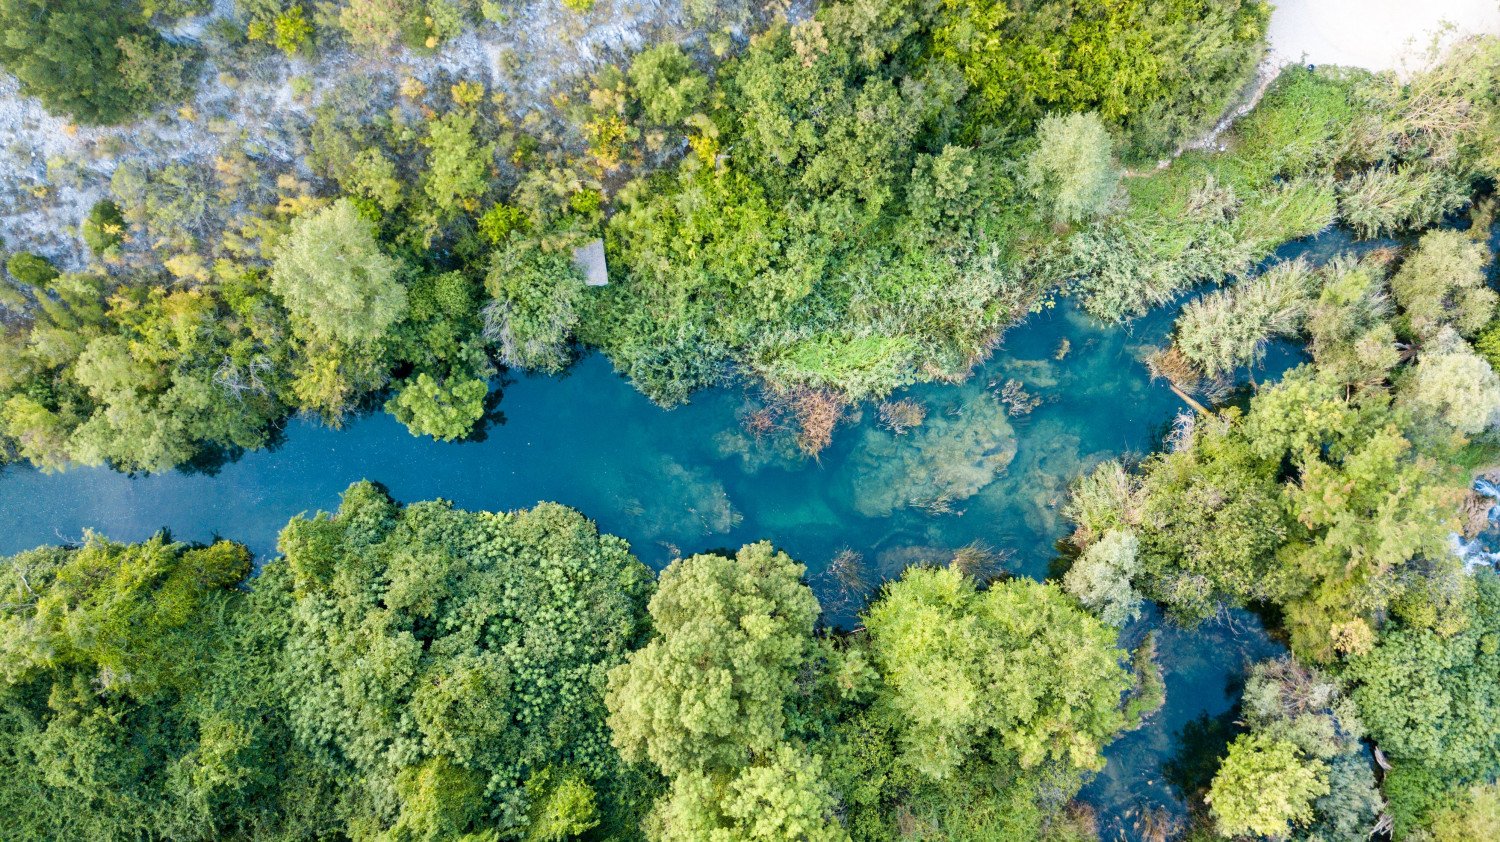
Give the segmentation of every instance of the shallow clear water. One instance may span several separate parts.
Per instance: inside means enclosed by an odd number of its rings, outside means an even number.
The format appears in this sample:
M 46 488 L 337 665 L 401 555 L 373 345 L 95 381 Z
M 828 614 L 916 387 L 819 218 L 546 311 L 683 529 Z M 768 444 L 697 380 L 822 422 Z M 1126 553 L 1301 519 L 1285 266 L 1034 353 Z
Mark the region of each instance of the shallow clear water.
M 748 401 L 737 389 L 698 394 L 692 404 L 666 413 L 652 406 L 596 356 L 584 359 L 562 378 L 524 378 L 505 387 L 501 409 L 505 417 L 481 441 L 450 444 L 415 438 L 387 414 L 367 416 L 338 431 L 298 420 L 289 424 L 283 444 L 271 451 L 250 453 L 213 474 L 176 472 L 139 478 L 91 468 L 49 476 L 14 465 L 0 472 L 0 554 L 81 537 L 90 527 L 118 540 L 140 540 L 165 527 L 180 540 L 203 541 L 219 535 L 245 541 L 262 559 L 274 553 L 276 533 L 299 512 L 333 509 L 347 484 L 365 478 L 381 482 L 402 502 L 442 497 L 469 509 L 513 509 L 549 499 L 578 508 L 609 532 L 625 536 L 642 559 L 659 568 L 675 556 L 767 538 L 803 562 L 837 622 L 851 622 L 854 609 L 826 568 L 843 549 L 859 554 L 863 577 L 874 583 L 917 561 L 945 562 L 956 548 L 977 542 L 999 552 L 1005 571 L 1045 577 L 1067 527 L 1059 512 L 1069 481 L 1101 459 L 1150 452 L 1183 404 L 1163 383 L 1151 383 L 1140 357 L 1165 341 L 1176 308 L 1166 308 L 1125 328 L 1099 326 L 1065 301 L 1008 332 L 1002 348 L 964 384 L 918 386 L 902 393 L 926 407 L 927 421 L 900 437 L 882 429 L 872 407 L 841 429 L 817 462 L 796 456 L 785 433 L 756 437 L 743 430 Z M 1109 767 L 1084 791 L 1110 837 L 1142 806 L 1182 811 L 1181 799 L 1163 776 L 1163 764 L 1174 757 L 1183 727 L 1201 715 L 1218 716 L 1232 709 L 1246 664 L 1280 650 L 1249 615 L 1236 615 L 1237 622 L 1191 630 L 1162 628 L 1159 646 L 1169 692 L 1166 708 L 1108 750 Z M 1010 379 L 1040 403 L 1029 413 L 1007 417 L 998 394 Z M 1347 246 L 1347 238 L 1334 234 L 1283 250 L 1319 259 Z M 1261 376 L 1275 375 L 1294 359 L 1294 351 L 1275 348 Z M 1150 617 L 1125 632 L 1130 644 L 1160 622 Z

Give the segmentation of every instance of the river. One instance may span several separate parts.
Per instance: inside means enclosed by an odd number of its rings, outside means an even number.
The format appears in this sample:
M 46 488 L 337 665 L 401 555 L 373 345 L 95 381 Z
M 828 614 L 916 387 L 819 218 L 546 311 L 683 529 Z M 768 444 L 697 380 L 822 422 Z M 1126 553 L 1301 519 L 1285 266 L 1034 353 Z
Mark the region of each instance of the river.
M 993 550 L 1008 573 L 1042 578 L 1049 575 L 1068 527 L 1060 512 L 1069 481 L 1102 459 L 1150 453 L 1185 405 L 1161 382 L 1152 383 L 1140 358 L 1165 341 L 1177 308 L 1168 306 L 1127 326 L 1102 327 L 1065 299 L 1010 330 L 1001 348 L 963 384 L 915 386 L 894 397 L 918 401 L 927 413 L 923 424 L 899 437 L 881 426 L 873 407 L 842 428 L 818 461 L 797 457 L 786 434 L 750 435 L 742 423 L 750 407 L 742 390 L 727 388 L 700 393 L 689 406 L 662 412 L 634 390 L 597 354 L 584 358 L 563 377 L 524 377 L 502 386 L 501 414 L 479 440 L 448 444 L 413 437 L 388 414 L 367 415 L 337 431 L 303 419 L 290 422 L 279 445 L 208 470 L 133 477 L 103 469 L 77 469 L 50 476 L 19 465 L 0 470 L 0 554 L 44 544 L 77 541 L 91 528 L 119 541 L 139 541 L 164 528 L 181 541 L 207 541 L 219 535 L 246 542 L 262 561 L 274 555 L 276 534 L 291 516 L 335 508 L 342 489 L 361 478 L 378 481 L 402 502 L 442 497 L 468 509 L 508 510 L 551 499 L 580 509 L 606 531 L 626 537 L 643 560 L 660 569 L 675 556 L 768 538 L 806 564 L 833 623 L 852 624 L 856 606 L 840 601 L 840 581 L 828 573 L 829 561 L 847 549 L 859 556 L 858 569 L 870 583 L 892 577 L 911 562 L 945 562 L 957 548 L 976 543 Z M 1234 613 L 1229 621 L 1187 630 L 1164 624 L 1154 614 L 1124 629 L 1121 643 L 1133 645 L 1155 627 L 1169 698 L 1163 710 L 1107 749 L 1108 767 L 1084 791 L 1109 839 L 1146 808 L 1181 816 L 1185 806 L 1173 782 L 1189 776 L 1195 760 L 1218 752 L 1247 664 L 1282 651 L 1250 614 Z M 1327 257 L 1350 244 L 1339 231 L 1283 248 L 1280 256 Z M 999 397 L 1011 380 L 1036 406 L 1008 417 Z M 1258 378 L 1274 376 L 1297 358 L 1295 348 L 1275 348 Z

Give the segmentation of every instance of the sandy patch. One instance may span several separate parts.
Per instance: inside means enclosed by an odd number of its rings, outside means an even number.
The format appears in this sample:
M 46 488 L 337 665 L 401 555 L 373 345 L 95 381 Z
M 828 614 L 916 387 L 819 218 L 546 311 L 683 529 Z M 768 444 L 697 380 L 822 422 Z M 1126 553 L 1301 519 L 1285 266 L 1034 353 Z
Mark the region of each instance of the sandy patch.
M 1303 63 L 1354 66 L 1376 71 L 1391 70 L 1406 75 L 1428 64 L 1434 44 L 1440 45 L 1460 36 L 1478 34 L 1500 34 L 1500 0 L 1278 0 L 1269 28 L 1270 54 L 1277 64 Z

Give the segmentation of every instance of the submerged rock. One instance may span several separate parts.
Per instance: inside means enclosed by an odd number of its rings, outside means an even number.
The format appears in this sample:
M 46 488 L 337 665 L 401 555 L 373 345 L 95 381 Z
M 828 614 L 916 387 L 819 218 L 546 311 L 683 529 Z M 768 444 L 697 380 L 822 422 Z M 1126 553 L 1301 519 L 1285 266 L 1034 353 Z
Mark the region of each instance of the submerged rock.
M 901 508 L 921 508 L 937 514 L 952 511 L 955 504 L 972 496 L 995 480 L 1016 456 L 1016 439 L 1005 410 L 993 396 L 984 392 L 952 411 L 930 414 L 923 425 L 901 437 L 880 429 L 868 429 L 848 467 L 852 477 L 853 505 L 858 512 L 869 517 L 884 517 Z

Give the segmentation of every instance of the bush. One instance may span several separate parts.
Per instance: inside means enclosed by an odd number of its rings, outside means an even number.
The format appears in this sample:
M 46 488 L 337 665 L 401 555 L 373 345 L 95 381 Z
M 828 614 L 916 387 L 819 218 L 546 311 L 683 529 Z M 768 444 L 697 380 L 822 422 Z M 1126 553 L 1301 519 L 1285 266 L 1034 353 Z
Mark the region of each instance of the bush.
M 629 71 L 629 77 L 647 118 L 652 122 L 665 125 L 679 124 L 702 105 L 708 94 L 708 80 L 694 68 L 691 61 L 676 44 L 669 43 L 650 48 L 636 55 L 632 61 Z
M 1258 362 L 1270 338 L 1296 336 L 1303 328 L 1315 281 L 1312 272 L 1305 263 L 1300 261 L 1279 265 L 1253 278 L 1248 278 L 1229 288 L 1212 292 L 1186 304 L 1176 323 L 1175 346 L 1212 377 L 1231 372 L 1241 366 Z
M 6 263 L 6 269 L 15 280 L 28 286 L 37 287 L 44 287 L 59 276 L 60 272 L 49 260 L 36 254 L 22 251 L 11 254 Z
M 141 23 L 140 9 L 134 2 L 115 0 L 0 0 L 0 63 L 20 80 L 22 93 L 39 97 L 48 110 L 86 123 L 109 124 L 122 122 L 162 103 L 179 100 L 187 95 L 188 79 L 194 64 L 192 49 L 167 43 L 156 31 Z
M 105 258 L 124 241 L 125 221 L 118 205 L 111 200 L 103 199 L 94 204 L 81 227 L 82 236 L 86 244 L 96 257 Z
M 1050 115 L 1041 122 L 1037 132 L 1036 147 L 1027 157 L 1024 183 L 1056 223 L 1080 222 L 1101 214 L 1108 207 L 1121 175 L 1112 160 L 1113 143 L 1102 121 L 1095 112 L 1064 115 Z
M 1463 336 L 1471 336 L 1491 322 L 1499 297 L 1487 284 L 1485 269 L 1490 260 L 1489 250 L 1484 242 L 1474 240 L 1462 231 L 1436 230 L 1424 235 L 1415 250 L 1391 279 L 1391 289 L 1397 303 L 1404 311 L 1410 328 L 1420 338 L 1434 337 L 1444 326 L 1450 326 Z

